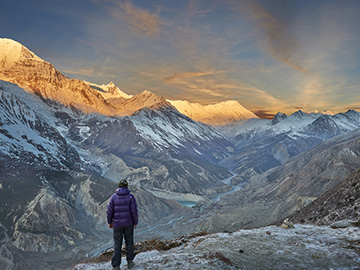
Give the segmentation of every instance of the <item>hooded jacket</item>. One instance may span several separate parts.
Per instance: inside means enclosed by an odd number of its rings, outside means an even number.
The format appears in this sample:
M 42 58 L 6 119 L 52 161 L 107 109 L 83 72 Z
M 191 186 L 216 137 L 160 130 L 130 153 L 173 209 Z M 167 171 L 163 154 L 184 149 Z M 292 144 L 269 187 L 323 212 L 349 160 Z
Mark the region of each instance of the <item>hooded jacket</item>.
M 113 224 L 114 227 L 122 227 L 134 225 L 138 225 L 138 214 L 136 201 L 134 196 L 130 192 L 128 188 L 117 188 L 115 195 L 114 193 L 111 197 L 107 207 L 107 220 L 108 224 Z

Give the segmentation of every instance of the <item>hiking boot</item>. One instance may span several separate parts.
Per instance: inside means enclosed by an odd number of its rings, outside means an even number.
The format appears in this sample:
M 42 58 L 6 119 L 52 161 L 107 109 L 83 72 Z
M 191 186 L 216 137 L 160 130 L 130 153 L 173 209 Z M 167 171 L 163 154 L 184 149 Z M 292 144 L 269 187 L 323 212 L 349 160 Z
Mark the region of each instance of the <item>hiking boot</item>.
M 136 264 L 132 261 L 128 261 L 128 269 L 130 269 L 134 267 L 135 265 Z
M 117 267 L 113 267 L 112 270 L 120 270 L 120 266 L 115 266 Z

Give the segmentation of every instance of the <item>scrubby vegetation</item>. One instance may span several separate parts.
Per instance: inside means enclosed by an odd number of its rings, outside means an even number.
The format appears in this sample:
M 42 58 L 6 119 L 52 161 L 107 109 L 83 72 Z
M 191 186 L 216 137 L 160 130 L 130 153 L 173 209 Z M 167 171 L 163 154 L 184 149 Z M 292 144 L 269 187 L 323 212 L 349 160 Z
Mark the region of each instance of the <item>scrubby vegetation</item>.
M 186 236 L 182 236 L 175 239 L 169 240 L 163 240 L 155 238 L 155 239 L 148 240 L 135 243 L 135 251 L 137 254 L 148 251 L 152 250 L 165 251 L 186 244 L 189 240 L 200 236 L 204 236 L 208 234 L 206 231 L 201 231 L 197 233 L 193 233 Z M 90 258 L 85 261 L 87 262 L 92 262 L 96 263 L 110 261 L 113 254 L 113 249 L 104 252 L 99 256 L 94 258 Z M 221 258 L 219 259 L 224 260 L 224 256 L 221 256 L 221 254 L 209 254 L 209 258 L 214 257 Z M 123 248 L 122 252 L 125 256 L 125 248 Z

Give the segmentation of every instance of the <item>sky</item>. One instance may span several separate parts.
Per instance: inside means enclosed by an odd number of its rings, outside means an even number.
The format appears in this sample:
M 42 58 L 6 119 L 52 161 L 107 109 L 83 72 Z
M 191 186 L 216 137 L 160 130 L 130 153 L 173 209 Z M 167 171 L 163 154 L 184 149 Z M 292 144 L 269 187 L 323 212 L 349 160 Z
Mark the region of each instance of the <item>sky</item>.
M 171 100 L 186 100 L 206 105 L 234 99 L 262 118 L 270 118 L 278 112 L 290 114 L 300 109 L 306 112 L 327 110 L 337 113 L 353 109 L 360 110 L 360 1 L 354 0 L 161 0 L 2 0 L 0 6 L 0 37 L 13 39 L 21 43 L 40 57 L 51 63 L 61 72 L 69 77 L 88 81 L 98 84 L 106 84 L 112 81 L 126 94 L 137 94 L 147 90 Z

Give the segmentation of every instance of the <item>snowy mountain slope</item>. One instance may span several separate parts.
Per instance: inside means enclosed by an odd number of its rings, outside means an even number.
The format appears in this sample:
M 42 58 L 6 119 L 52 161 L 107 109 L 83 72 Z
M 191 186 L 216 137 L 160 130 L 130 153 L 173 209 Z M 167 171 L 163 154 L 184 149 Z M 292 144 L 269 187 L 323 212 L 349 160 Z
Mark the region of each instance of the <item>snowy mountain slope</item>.
M 321 119 L 334 119 L 333 121 L 334 125 L 338 124 L 343 128 L 340 132 L 345 132 L 356 129 L 359 125 L 358 112 L 354 111 L 350 111 L 346 113 L 342 113 L 334 115 L 319 113 L 305 113 L 300 110 L 288 116 L 283 113 L 277 113 L 272 120 L 262 119 L 252 119 L 245 121 L 240 121 L 227 125 L 217 127 L 218 130 L 233 142 L 237 144 L 241 143 L 241 137 L 250 137 L 254 134 L 262 134 L 269 133 L 272 137 L 272 134 L 280 134 L 287 133 L 296 135 L 303 132 L 309 132 L 317 126 L 320 126 Z M 326 129 L 330 127 L 323 126 L 321 131 L 320 129 L 316 132 L 321 133 L 324 131 L 330 132 Z M 315 122 L 316 119 L 320 122 Z
M 15 96 L 4 91 L 5 85 L 0 85 L 0 149 L 2 154 L 18 158 L 26 159 L 28 162 L 37 166 L 41 165 L 56 169 L 64 169 L 79 167 L 79 156 L 75 149 L 68 145 L 66 141 L 57 130 L 39 118 L 35 111 L 34 111 Z
M 146 90 L 141 93 L 133 96 L 130 98 L 126 99 L 122 97 L 120 98 L 110 98 L 108 99 L 117 109 L 119 115 L 121 116 L 125 116 L 132 115 L 136 112 L 144 108 L 155 106 L 160 107 L 165 106 L 169 106 L 169 105 L 166 100 L 162 97 L 158 96 L 153 93 L 149 91 Z
M 117 108 L 120 115 L 124 116 L 133 114 L 134 112 L 143 108 L 152 106 L 158 103 L 168 102 L 173 106 L 181 113 L 196 121 L 215 126 L 222 125 L 245 119 L 259 119 L 256 115 L 239 104 L 237 101 L 231 100 L 211 105 L 203 105 L 182 100 L 170 100 L 157 96 L 149 91 L 145 90 L 140 94 L 134 96 L 126 94 L 117 87 L 111 82 L 107 85 L 95 85 L 97 84 L 87 82 L 91 87 L 99 91 L 99 92 L 106 100 Z
M 334 115 L 325 115 L 318 113 L 306 113 L 299 111 L 289 116 L 278 113 L 271 122 L 264 120 L 264 122 L 253 119 L 248 121 L 242 122 L 237 125 L 232 125 L 224 126 L 218 129 L 223 134 L 236 146 L 238 153 L 221 161 L 220 164 L 229 168 L 239 174 L 239 179 L 247 180 L 253 176 L 285 163 L 289 159 L 335 136 L 351 132 L 360 127 L 360 113 L 356 111 L 351 111 Z
M 19 43 L 10 39 L 2 39 L 0 41 L 1 54 L 0 55 L 0 79 L 15 83 L 29 91 L 38 95 L 46 99 L 55 100 L 69 107 L 74 107 L 86 113 L 99 113 L 107 115 L 119 115 L 123 116 L 132 114 L 136 111 L 145 107 L 153 105 L 158 102 L 163 102 L 163 98 L 146 91 L 134 97 L 123 92 L 112 83 L 105 85 L 96 85 L 96 84 L 73 79 L 69 79 L 62 74 L 49 63 L 43 60 Z M 214 125 L 220 125 L 241 119 L 257 118 L 257 116 L 244 108 L 237 101 L 229 101 L 213 105 L 204 106 L 183 101 L 169 101 L 181 112 L 195 120 Z
M 82 81 L 67 78 L 58 71 L 49 63 L 42 60 L 18 42 L 8 39 L 0 39 L 0 46 L 2 50 L 0 61 L 0 79 L 17 84 L 28 91 L 36 94 L 45 99 L 54 100 L 70 107 L 74 107 L 87 113 L 96 112 L 108 115 L 115 113 L 114 109 L 98 92 Z
M 253 119 L 244 120 L 240 120 L 226 125 L 218 126 L 215 127 L 219 132 L 220 133 L 230 140 L 236 142 L 235 138 L 239 135 L 246 132 L 253 130 L 259 129 L 267 125 L 272 120 L 267 119 L 251 118 Z
M 0 42 L 0 65 L 4 70 L 10 69 L 17 64 L 20 60 L 25 59 L 31 59 L 35 61 L 41 62 L 45 62 L 37 56 L 19 43 L 12 41 L 14 40 L 6 39 L 1 39 Z
M 225 233 L 211 234 L 195 238 L 185 244 L 167 251 L 159 251 L 155 250 L 139 253 L 134 260 L 136 269 L 206 269 L 307 269 L 356 269 L 360 262 L 357 251 L 359 247 L 357 235 L 360 228 L 351 227 L 344 229 L 332 229 L 326 226 L 296 225 L 294 229 L 284 229 L 272 226 L 248 230 L 240 230 L 231 234 Z M 74 266 L 71 270 L 97 270 L 111 268 L 110 261 L 98 263 L 84 263 Z M 126 265 L 126 259 L 122 258 L 122 265 Z
M 227 170 L 213 164 L 231 153 L 233 146 L 221 135 L 211 127 L 194 121 L 180 113 L 165 101 L 160 108 L 158 102 L 155 107 L 145 108 L 137 112 L 132 116 L 109 118 L 95 116 L 90 119 L 73 123 L 69 129 L 71 138 L 81 144 L 84 149 L 90 146 L 95 146 L 104 151 L 120 158 L 130 167 L 146 166 L 149 170 L 145 175 L 141 172 L 137 175 L 129 171 L 128 176 L 137 181 L 143 181 L 146 188 L 160 188 L 165 191 L 172 191 L 189 193 L 206 192 L 216 193 L 217 188 L 221 190 L 229 188 L 219 180 L 227 177 Z
M 223 125 L 234 122 L 240 120 L 255 118 L 259 118 L 255 114 L 250 111 L 246 109 L 236 101 L 231 100 L 212 105 L 208 105 L 204 106 L 200 104 L 196 103 L 191 103 L 187 101 L 177 100 L 178 101 L 170 100 L 169 101 L 172 105 L 177 108 L 178 111 L 197 121 L 216 126 L 217 125 Z

